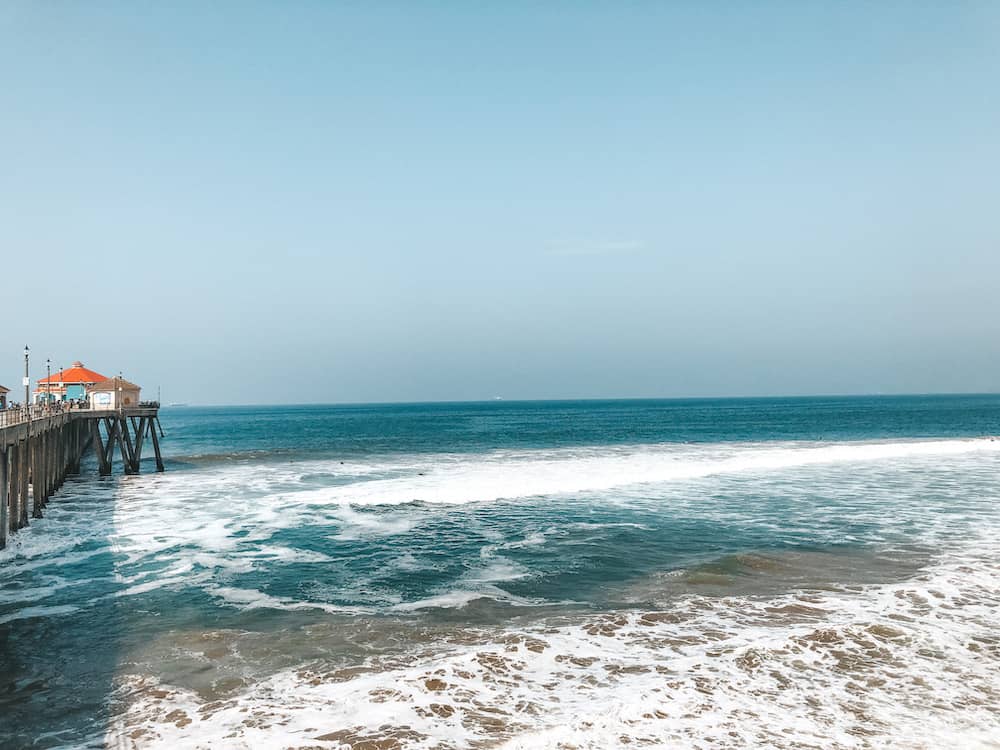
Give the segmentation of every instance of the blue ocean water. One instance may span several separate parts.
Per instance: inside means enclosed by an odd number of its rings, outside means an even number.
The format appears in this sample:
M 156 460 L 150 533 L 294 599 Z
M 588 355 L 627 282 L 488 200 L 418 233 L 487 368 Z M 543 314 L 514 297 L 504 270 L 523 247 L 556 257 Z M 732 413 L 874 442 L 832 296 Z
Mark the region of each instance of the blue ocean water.
M 990 746 L 998 731 L 1000 572 L 997 567 L 1000 485 L 1000 396 L 899 397 L 374 405 L 163 409 L 167 472 L 98 479 L 93 463 L 67 484 L 46 513 L 0 555 L 0 747 L 608 747 L 635 743 L 671 747 L 865 747 L 903 738 L 910 747 Z

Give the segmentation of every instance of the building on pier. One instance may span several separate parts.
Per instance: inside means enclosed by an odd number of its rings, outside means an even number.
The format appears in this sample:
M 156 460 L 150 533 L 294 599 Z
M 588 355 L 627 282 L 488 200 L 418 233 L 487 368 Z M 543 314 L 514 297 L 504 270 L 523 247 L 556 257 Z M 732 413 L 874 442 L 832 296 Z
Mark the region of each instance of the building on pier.
M 0 386 L 0 410 L 3 410 L 7 408 L 7 394 L 9 393 L 9 389 L 1 385 Z
M 140 386 L 130 382 L 119 376 L 90 385 L 87 390 L 91 408 L 98 409 L 115 409 L 136 407 L 140 402 Z
M 106 376 L 85 367 L 82 362 L 76 361 L 68 368 L 53 374 L 49 377 L 39 379 L 37 387 L 33 395 L 33 403 L 41 403 L 47 401 L 58 401 L 81 400 L 88 398 L 90 387 L 108 380 Z

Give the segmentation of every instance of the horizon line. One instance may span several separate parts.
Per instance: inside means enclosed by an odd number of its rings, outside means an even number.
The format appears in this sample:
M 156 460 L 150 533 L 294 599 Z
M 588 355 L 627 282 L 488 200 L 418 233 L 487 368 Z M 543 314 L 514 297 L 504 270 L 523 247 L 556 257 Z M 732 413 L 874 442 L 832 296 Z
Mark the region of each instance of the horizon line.
M 183 408 L 257 407 L 358 406 L 428 405 L 464 404 L 531 403 L 627 402 L 650 401 L 707 401 L 825 399 L 856 398 L 881 398 L 987 396 L 1000 396 L 1000 391 L 942 391 L 938 392 L 850 393 L 830 393 L 787 395 L 736 395 L 714 396 L 649 396 L 615 397 L 545 398 L 508 398 L 416 400 L 305 402 L 216 403 L 171 402 L 167 404 L 161 403 L 160 408 Z

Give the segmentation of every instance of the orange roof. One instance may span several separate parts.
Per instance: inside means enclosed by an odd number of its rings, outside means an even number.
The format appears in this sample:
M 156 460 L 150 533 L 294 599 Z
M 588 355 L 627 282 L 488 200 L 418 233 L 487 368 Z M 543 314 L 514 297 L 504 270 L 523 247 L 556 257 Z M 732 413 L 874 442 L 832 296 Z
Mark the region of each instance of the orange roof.
M 106 376 L 100 374 L 83 366 L 82 362 L 77 361 L 72 364 L 71 368 L 66 369 L 52 375 L 48 378 L 42 378 L 37 381 L 41 384 L 50 382 L 55 383 L 84 383 L 86 384 L 99 382 L 107 380 Z

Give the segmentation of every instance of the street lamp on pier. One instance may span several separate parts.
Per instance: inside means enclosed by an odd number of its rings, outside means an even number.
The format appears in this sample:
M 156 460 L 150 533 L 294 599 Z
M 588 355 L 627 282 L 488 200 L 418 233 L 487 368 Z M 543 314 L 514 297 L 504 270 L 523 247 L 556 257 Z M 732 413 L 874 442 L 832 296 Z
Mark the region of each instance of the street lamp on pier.
M 46 385 L 47 383 L 46 392 L 46 403 L 47 407 L 51 407 L 51 361 L 48 357 L 46 361 L 47 369 L 47 376 Z
M 26 344 L 24 350 L 25 372 L 23 382 L 25 394 L 25 408 L 30 411 L 30 406 L 29 387 L 30 383 L 29 374 L 29 355 L 30 349 Z

